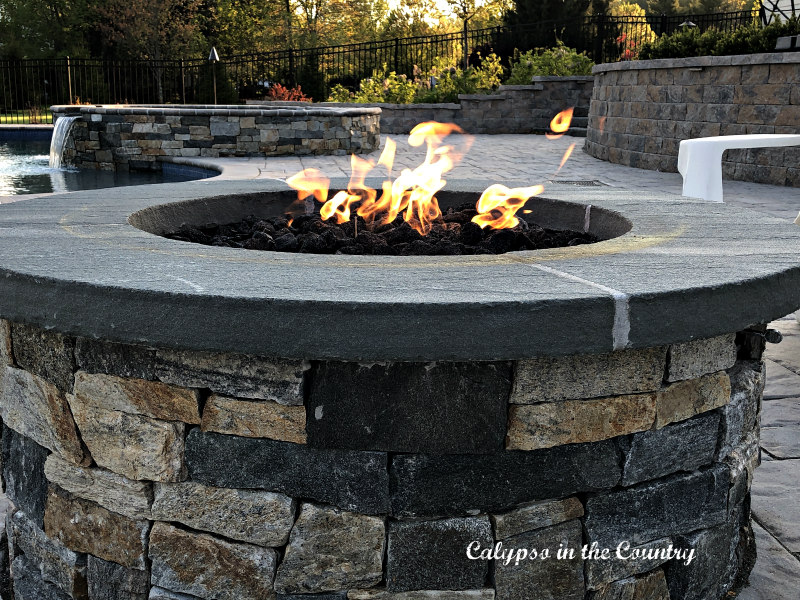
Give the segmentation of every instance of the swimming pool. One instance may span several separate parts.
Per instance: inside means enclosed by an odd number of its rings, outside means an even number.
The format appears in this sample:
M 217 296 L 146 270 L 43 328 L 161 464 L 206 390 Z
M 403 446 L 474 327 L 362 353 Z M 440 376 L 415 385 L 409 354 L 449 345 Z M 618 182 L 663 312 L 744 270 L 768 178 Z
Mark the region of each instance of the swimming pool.
M 217 173 L 173 165 L 166 166 L 162 172 L 137 171 L 127 172 L 119 171 L 115 172 L 69 168 L 52 168 L 48 166 L 50 146 L 49 135 L 46 139 L 31 136 L 25 137 L 17 136 L 13 139 L 5 139 L 0 133 L 0 196 L 74 191 L 124 186 L 186 181 L 218 175 Z

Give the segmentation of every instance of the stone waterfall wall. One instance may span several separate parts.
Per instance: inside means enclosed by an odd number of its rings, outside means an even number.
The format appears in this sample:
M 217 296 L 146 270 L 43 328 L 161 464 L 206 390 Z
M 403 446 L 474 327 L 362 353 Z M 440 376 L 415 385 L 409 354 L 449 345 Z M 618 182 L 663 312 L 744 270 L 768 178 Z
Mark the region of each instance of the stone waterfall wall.
M 634 599 L 649 600 L 721 598 L 753 565 L 748 492 L 758 457 L 759 409 L 764 380 L 763 337 L 751 331 L 683 344 L 597 355 L 487 363 L 377 364 L 290 360 L 149 348 L 72 337 L 0 320 L 0 413 L 2 417 L 2 471 L 5 490 L 14 505 L 6 526 L 10 551 L 0 561 L 11 573 L 16 599 L 169 600 L 211 599 L 438 600 Z M 651 553 L 638 561 L 613 559 L 619 543 Z M 610 549 L 611 559 L 581 555 L 582 545 Z M 670 547 L 696 551 L 691 562 L 664 553 Z M 500 544 L 515 555 L 484 555 Z M 576 551 L 557 561 L 558 548 Z

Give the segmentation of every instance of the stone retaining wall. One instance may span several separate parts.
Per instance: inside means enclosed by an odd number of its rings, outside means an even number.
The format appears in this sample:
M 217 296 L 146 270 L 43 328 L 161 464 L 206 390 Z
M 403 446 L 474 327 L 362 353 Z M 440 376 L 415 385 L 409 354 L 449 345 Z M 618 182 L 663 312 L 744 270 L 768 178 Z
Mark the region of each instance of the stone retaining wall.
M 790 53 L 781 53 L 625 62 L 597 65 L 585 149 L 590 155 L 612 162 L 646 169 L 676 172 L 679 141 L 699 137 L 746 134 L 800 134 L 800 55 Z M 725 178 L 800 187 L 800 148 L 729 150 L 723 156 L 723 174 Z
M 756 330 L 664 347 L 592 355 L 496 362 L 355 364 L 346 362 L 289 360 L 133 346 L 74 337 L 0 320 L 0 413 L 2 417 L 2 470 L 5 490 L 14 505 L 6 527 L 9 555 L 15 598 L 116 600 L 271 599 L 382 600 L 506 600 L 628 598 L 646 600 L 720 598 L 749 572 L 754 556 L 748 494 L 758 455 L 759 410 L 764 381 L 763 336 Z M 639 561 L 613 558 L 620 543 L 624 553 L 652 551 Z M 665 554 L 670 547 L 694 552 L 692 561 Z M 594 544 L 598 553 L 582 556 L 581 546 Z M 558 549 L 576 552 L 557 561 Z
M 532 85 L 503 85 L 493 94 L 459 95 L 459 103 L 445 104 L 345 104 L 323 103 L 323 105 L 356 107 L 361 106 L 379 107 L 381 111 L 381 132 L 396 134 L 407 133 L 419 123 L 431 120 L 456 124 L 471 134 L 521 134 L 550 132 L 549 123 L 557 113 L 568 107 L 575 107 L 572 131 L 572 135 L 581 135 L 586 125 L 594 77 L 534 77 Z
M 196 157 L 261 156 L 368 153 L 380 146 L 380 111 L 372 108 L 314 108 L 280 107 L 268 109 L 240 106 L 204 106 L 98 107 L 54 106 L 54 119 L 66 115 L 80 115 L 81 119 L 74 123 L 63 155 L 65 164 L 107 170 L 158 169 L 162 157 Z

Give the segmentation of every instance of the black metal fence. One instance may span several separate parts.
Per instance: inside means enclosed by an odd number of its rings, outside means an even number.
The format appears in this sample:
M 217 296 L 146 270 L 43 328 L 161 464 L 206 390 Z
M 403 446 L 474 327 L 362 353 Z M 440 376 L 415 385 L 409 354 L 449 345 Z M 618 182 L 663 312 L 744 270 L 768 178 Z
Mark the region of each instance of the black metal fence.
M 597 63 L 635 57 L 635 50 L 650 36 L 672 32 L 691 25 L 702 30 L 714 27 L 728 32 L 759 19 L 752 11 L 683 16 L 618 17 L 599 15 L 568 21 L 551 21 L 525 25 L 496 27 L 449 34 L 394 39 L 318 48 L 285 50 L 228 57 L 215 64 L 199 59 L 168 61 L 115 61 L 88 59 L 65 59 L 0 61 L 0 123 L 52 122 L 49 105 L 80 103 L 214 103 L 214 79 L 219 104 L 263 97 L 270 83 L 277 82 L 290 86 L 300 84 L 304 92 L 318 100 L 325 98 L 330 88 L 337 83 L 353 88 L 362 80 L 383 67 L 412 77 L 416 71 L 428 71 L 437 59 L 455 66 L 464 60 L 477 61 L 477 53 L 495 52 L 507 61 L 516 48 L 521 51 L 554 46 L 559 41 L 587 54 Z

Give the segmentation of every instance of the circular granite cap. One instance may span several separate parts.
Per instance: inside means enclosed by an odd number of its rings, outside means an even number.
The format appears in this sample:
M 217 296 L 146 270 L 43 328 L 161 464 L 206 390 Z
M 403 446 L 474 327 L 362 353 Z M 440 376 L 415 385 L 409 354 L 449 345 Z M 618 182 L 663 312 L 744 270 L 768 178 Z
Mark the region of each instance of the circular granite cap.
M 552 185 L 543 193 L 549 205 L 594 230 L 622 231 L 619 224 L 629 220 L 631 231 L 599 243 L 577 247 L 489 256 L 429 257 L 345 256 L 275 253 L 203 246 L 161 238 L 131 225 L 158 204 L 193 201 L 212 210 L 217 201 L 199 201 L 217 196 L 287 191 L 284 183 L 264 181 L 230 182 L 202 181 L 63 194 L 0 205 L 0 317 L 76 335 L 138 344 L 298 358 L 358 360 L 489 360 L 610 351 L 630 347 L 647 347 L 732 332 L 788 314 L 800 305 L 800 229 L 788 222 L 728 206 L 673 196 L 595 188 Z M 448 188 L 467 192 L 482 192 L 487 182 L 449 182 Z

